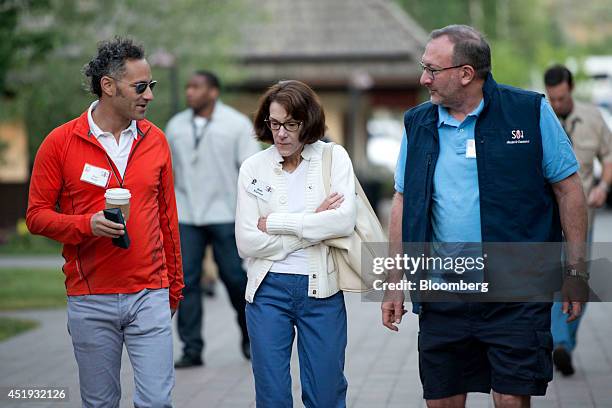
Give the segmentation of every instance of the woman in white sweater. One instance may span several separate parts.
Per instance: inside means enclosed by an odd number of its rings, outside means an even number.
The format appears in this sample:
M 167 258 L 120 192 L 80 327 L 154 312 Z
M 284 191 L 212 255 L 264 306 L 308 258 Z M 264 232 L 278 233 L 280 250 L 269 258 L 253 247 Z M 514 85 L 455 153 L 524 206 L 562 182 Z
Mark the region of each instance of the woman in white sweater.
M 326 196 L 322 173 L 323 138 L 325 130 L 324 112 L 317 96 L 306 84 L 294 80 L 276 83 L 262 97 L 255 118 L 255 130 L 259 140 L 274 144 L 267 149 L 252 156 L 242 164 L 239 176 L 236 221 L 236 239 L 240 255 L 248 261 L 248 273 L 246 318 L 251 342 L 252 362 L 258 407 L 292 407 L 290 364 L 292 346 L 296 331 L 303 402 L 305 406 L 326 408 L 345 407 L 347 383 L 343 373 L 347 338 L 346 315 L 343 294 L 338 288 L 337 273 L 324 240 L 352 234 L 356 220 L 355 188 L 352 164 L 345 150 L 337 144 L 333 150 L 330 196 Z

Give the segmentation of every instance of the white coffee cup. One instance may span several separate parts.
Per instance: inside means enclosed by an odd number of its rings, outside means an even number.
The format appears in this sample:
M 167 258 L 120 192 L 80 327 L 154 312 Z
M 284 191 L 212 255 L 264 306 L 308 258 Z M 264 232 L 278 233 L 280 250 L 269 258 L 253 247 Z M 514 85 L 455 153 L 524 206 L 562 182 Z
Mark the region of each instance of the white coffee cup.
M 129 217 L 130 211 L 130 202 L 131 194 L 128 189 L 118 188 L 112 188 L 106 190 L 105 194 L 106 204 L 106 208 L 120 208 L 123 215 L 125 221 L 127 221 Z

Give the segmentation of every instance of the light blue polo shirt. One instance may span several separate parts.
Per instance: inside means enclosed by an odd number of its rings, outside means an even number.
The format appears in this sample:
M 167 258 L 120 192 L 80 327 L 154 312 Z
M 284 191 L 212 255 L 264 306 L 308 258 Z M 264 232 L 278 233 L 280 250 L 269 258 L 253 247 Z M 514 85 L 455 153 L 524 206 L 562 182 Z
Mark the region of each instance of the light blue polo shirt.
M 440 151 L 435 170 L 433 184 L 432 225 L 434 242 L 482 242 L 477 166 L 475 157 L 466 157 L 467 140 L 474 139 L 476 121 L 484 106 L 484 100 L 479 105 L 461 123 L 451 116 L 446 108 L 438 106 L 439 119 L 438 124 Z M 542 137 L 543 154 L 542 167 L 545 178 L 551 183 L 559 182 L 578 171 L 579 166 L 568 138 L 548 102 L 542 97 L 540 112 L 540 129 Z M 404 133 L 395 173 L 395 190 L 403 194 L 404 176 L 406 161 L 406 136 Z

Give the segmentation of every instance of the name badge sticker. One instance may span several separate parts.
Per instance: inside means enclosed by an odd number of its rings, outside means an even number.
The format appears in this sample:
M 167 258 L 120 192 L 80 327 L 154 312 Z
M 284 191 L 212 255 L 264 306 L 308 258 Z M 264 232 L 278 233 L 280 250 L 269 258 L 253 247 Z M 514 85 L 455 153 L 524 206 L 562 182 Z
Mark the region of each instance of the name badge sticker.
M 110 171 L 103 168 L 97 167 L 87 163 L 84 166 L 82 174 L 80 180 L 99 187 L 105 188 L 108 184 L 110 176 Z
M 268 202 L 272 191 L 272 187 L 268 184 L 260 180 L 253 179 L 247 188 L 247 192 L 261 199 L 266 202 Z
M 476 154 L 475 141 L 474 139 L 469 139 L 467 140 L 466 141 L 466 152 L 465 157 L 468 158 L 476 158 Z

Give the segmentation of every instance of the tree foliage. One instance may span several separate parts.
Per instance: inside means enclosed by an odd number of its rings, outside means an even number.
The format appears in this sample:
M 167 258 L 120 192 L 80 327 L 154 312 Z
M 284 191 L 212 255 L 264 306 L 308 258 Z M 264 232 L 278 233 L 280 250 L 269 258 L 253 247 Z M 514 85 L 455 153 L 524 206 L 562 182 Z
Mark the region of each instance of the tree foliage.
M 12 105 L 11 114 L 17 113 L 26 120 L 32 157 L 43 138 L 50 130 L 80 114 L 95 97 L 87 93 L 81 68 L 95 55 L 97 42 L 119 36 L 128 36 L 143 44 L 153 70 L 153 75 L 159 82 L 148 117 L 162 128 L 172 113 L 170 94 L 171 71 L 167 66 L 155 65 L 156 56 L 171 55 L 176 62 L 177 84 L 183 84 L 182 79 L 195 68 L 206 68 L 216 70 L 222 78 L 232 78 L 238 75 L 228 62 L 232 48 L 239 34 L 239 22 L 244 16 L 245 10 L 240 0 L 175 0 L 170 2 L 142 0 L 107 0 L 103 2 L 94 0 L 0 0 L 0 31 L 2 38 L 0 49 L 0 90 L 8 89 L 15 95 L 10 104 L 0 100 L 0 110 L 8 110 L 7 106 Z
M 50 4 L 48 0 L 6 0 L 0 3 L 0 94 L 11 94 L 15 92 L 16 84 L 9 83 L 8 78 L 10 70 L 15 67 L 22 67 L 42 57 L 51 49 L 53 34 L 43 26 L 35 25 L 35 19 L 42 13 L 50 11 Z
M 570 56 L 579 57 L 595 50 L 598 44 L 577 42 L 567 29 L 569 23 L 592 30 L 593 24 L 602 25 L 601 9 L 609 8 L 609 0 L 589 0 L 586 4 L 565 0 L 396 0 L 408 13 L 428 31 L 451 24 L 468 24 L 482 31 L 491 43 L 492 53 L 493 73 L 498 81 L 518 86 L 532 86 L 540 81 L 541 71 L 554 62 L 562 62 Z M 577 11 L 582 15 L 582 21 L 575 18 Z

